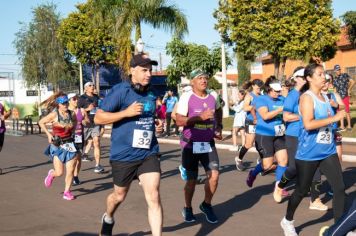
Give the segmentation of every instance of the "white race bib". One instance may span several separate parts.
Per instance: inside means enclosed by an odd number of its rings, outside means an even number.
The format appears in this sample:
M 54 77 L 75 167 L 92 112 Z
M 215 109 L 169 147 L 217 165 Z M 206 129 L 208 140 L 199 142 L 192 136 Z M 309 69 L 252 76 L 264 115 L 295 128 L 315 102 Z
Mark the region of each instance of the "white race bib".
M 82 143 L 82 135 L 77 135 L 76 133 L 75 137 L 75 141 L 73 142 L 78 143 Z
M 332 140 L 332 132 L 330 127 L 324 127 L 320 128 L 317 136 L 317 141 L 315 142 L 322 144 L 331 144 Z
M 193 142 L 193 154 L 205 153 L 212 152 L 212 150 L 211 146 L 209 142 Z
M 134 131 L 133 138 L 132 147 L 139 148 L 149 149 L 151 145 L 153 134 L 153 132 L 148 130 L 141 130 L 135 129 Z
M 256 131 L 256 125 L 249 125 L 248 128 L 248 130 L 250 134 L 254 134 Z
M 69 142 L 71 143 L 67 143 L 60 145 L 61 148 L 69 152 L 75 152 L 77 151 L 75 147 L 73 142 Z
M 285 133 L 285 125 L 283 124 L 279 124 L 281 125 L 276 125 L 274 126 L 275 132 L 275 136 L 283 136 Z

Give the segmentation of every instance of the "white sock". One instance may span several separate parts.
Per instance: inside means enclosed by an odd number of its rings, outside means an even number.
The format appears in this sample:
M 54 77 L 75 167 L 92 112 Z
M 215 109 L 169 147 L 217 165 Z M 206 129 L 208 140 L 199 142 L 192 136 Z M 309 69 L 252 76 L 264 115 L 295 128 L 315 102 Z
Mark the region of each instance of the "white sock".
M 109 217 L 105 212 L 104 221 L 109 224 L 113 224 L 114 223 L 114 219 L 111 217 Z

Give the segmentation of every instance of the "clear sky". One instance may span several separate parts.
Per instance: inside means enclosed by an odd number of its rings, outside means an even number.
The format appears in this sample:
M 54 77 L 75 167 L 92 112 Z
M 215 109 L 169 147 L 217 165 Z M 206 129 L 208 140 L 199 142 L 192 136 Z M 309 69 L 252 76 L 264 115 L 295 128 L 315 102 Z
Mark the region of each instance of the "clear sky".
M 20 27 L 19 21 L 27 23 L 31 21 L 32 17 L 32 9 L 38 5 L 46 3 L 51 1 L 45 0 L 0 0 L 0 7 L 1 11 L 0 18 L 0 72 L 17 72 L 19 67 L 14 65 L 17 61 L 17 56 L 11 55 L 16 53 L 12 43 L 15 38 L 15 33 L 19 31 Z M 187 17 L 189 29 L 189 34 L 185 37 L 185 41 L 200 44 L 204 44 L 210 47 L 215 43 L 219 41 L 219 34 L 214 29 L 215 20 L 212 15 L 213 11 L 218 7 L 218 0 L 172 0 L 167 2 L 177 5 L 184 13 Z M 159 53 L 162 53 L 163 68 L 169 64 L 169 59 L 165 54 L 165 49 L 166 43 L 170 41 L 171 37 L 170 33 L 162 30 L 153 29 L 148 26 L 143 26 L 143 40 L 146 46 L 144 50 L 149 52 L 152 58 L 159 60 Z M 334 17 L 338 17 L 347 11 L 356 10 L 356 0 L 333 0 Z M 77 2 L 85 2 L 85 0 L 52 0 L 57 6 L 57 10 L 63 18 L 76 9 L 75 6 Z

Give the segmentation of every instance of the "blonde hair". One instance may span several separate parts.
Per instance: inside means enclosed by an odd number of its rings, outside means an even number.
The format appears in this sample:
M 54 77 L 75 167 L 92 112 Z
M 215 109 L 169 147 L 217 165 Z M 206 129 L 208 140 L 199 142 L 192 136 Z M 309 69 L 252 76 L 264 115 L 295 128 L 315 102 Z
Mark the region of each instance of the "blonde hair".
M 52 95 L 44 101 L 40 103 L 40 107 L 41 106 L 45 108 L 50 112 L 53 111 L 56 107 L 57 109 L 58 103 L 56 101 L 57 98 L 63 96 L 67 95 L 62 91 L 60 91 L 56 92 L 56 93 Z

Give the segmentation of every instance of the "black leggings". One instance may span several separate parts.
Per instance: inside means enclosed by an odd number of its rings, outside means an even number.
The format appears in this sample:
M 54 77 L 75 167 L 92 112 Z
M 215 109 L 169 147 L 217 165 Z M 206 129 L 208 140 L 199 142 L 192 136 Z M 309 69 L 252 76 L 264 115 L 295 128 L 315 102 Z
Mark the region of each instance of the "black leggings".
M 172 112 L 167 112 L 166 115 L 166 134 L 169 135 L 170 135 L 170 129 L 172 117 L 171 118 Z M 176 124 L 175 120 L 172 121 L 174 121 L 175 133 L 176 134 L 178 135 L 179 133 L 178 126 Z
M 344 209 L 345 200 L 344 185 L 341 166 L 338 158 L 337 154 L 334 154 L 323 160 L 315 161 L 308 161 L 296 160 L 297 180 L 296 189 L 289 200 L 287 209 L 286 218 L 287 220 L 291 221 L 298 206 L 304 197 L 308 192 L 310 188 L 313 178 L 314 174 L 318 167 L 319 167 L 322 173 L 326 176 L 327 180 L 331 186 L 334 194 L 333 197 L 333 206 L 334 218 L 335 222 L 340 218 L 343 213 Z
M 288 158 L 288 167 L 284 173 L 281 180 L 278 185 L 279 188 L 285 188 L 288 183 L 295 178 L 297 173 L 295 161 L 295 156 L 297 151 L 298 145 L 298 137 L 297 137 L 286 135 L 285 140 Z M 313 175 L 313 180 L 310 191 L 311 193 L 311 201 L 314 202 L 319 196 L 320 192 L 319 188 L 318 188 L 321 183 L 321 174 L 319 168 L 315 171 L 314 177 Z

